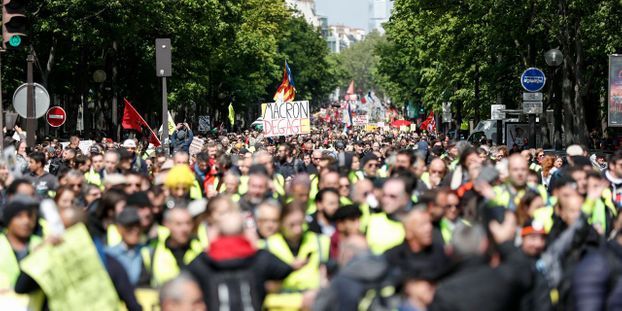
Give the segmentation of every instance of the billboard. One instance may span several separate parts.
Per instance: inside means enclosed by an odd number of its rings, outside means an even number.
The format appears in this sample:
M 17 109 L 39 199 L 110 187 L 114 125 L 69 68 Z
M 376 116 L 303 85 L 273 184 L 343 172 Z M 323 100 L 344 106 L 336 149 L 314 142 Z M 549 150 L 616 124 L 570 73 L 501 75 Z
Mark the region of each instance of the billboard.
M 608 127 L 622 127 L 622 55 L 610 55 L 609 58 L 608 105 Z

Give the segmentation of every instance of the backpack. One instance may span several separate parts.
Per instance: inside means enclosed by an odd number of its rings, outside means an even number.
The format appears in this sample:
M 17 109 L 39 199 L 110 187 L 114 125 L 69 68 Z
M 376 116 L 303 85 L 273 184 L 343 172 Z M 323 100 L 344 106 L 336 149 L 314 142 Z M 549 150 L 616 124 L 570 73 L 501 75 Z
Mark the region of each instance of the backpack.
M 210 276 L 208 283 L 209 310 L 228 311 L 257 311 L 261 310 L 261 303 L 253 271 L 249 268 L 242 270 L 229 270 L 217 272 Z

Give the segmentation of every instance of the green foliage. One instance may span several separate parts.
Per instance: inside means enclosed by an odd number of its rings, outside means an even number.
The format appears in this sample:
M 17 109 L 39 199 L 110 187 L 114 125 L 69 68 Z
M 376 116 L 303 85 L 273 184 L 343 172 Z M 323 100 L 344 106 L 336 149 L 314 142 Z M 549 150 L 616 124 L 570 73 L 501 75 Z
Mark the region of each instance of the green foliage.
M 585 107 L 599 107 L 598 99 L 606 95 L 606 81 L 607 55 L 619 51 L 622 38 L 618 33 L 622 22 L 618 19 L 621 9 L 620 2 L 613 0 L 527 0 L 523 1 L 505 0 L 464 0 L 460 1 L 396 0 L 392 17 L 385 26 L 387 43 L 376 46 L 376 52 L 380 57 L 379 80 L 389 95 L 398 103 L 413 99 L 437 110 L 445 99 L 461 103 L 463 116 L 473 119 L 488 118 L 489 105 L 495 103 L 506 104 L 508 108 L 519 108 L 521 89 L 519 81 L 520 73 L 529 66 L 542 67 L 550 77 L 554 70 L 545 64 L 543 55 L 549 49 L 559 47 L 565 55 L 565 63 L 559 70 L 558 78 L 563 77 L 567 86 L 563 91 L 564 126 L 568 129 L 567 141 L 584 141 L 586 126 L 593 127 L 599 124 L 598 116 L 585 119 Z M 574 89 L 579 91 L 575 97 Z
M 284 0 L 105 0 L 48 0 L 28 2 L 32 27 L 29 31 L 29 40 L 37 56 L 35 80 L 45 85 L 53 97 L 68 108 L 68 129 L 73 126 L 77 105 L 83 101 L 93 103 L 93 108 L 85 111 L 86 128 L 97 127 L 89 122 L 102 116 L 104 127 L 112 124 L 111 107 L 113 94 L 130 99 L 140 112 L 147 114 L 148 122 L 159 124 L 156 114 L 160 114 L 161 91 L 160 80 L 155 74 L 155 38 L 172 38 L 173 75 L 168 80 L 169 106 L 189 122 L 196 122 L 198 114 L 215 114 L 224 112 L 229 102 L 233 102 L 237 113 L 249 112 L 245 117 L 255 119 L 252 113 L 259 103 L 270 100 L 281 80 L 284 59 L 290 62 L 299 91 L 298 98 L 321 102 L 336 86 L 333 69 L 328 61 L 328 50 L 318 31 L 307 24 L 286 7 Z M 25 62 L 28 46 L 20 50 L 3 54 L 3 80 L 6 100 L 15 88 L 25 80 Z M 99 68 L 107 73 L 107 80 L 102 84 L 92 81 L 92 73 Z
M 377 69 L 380 58 L 374 52 L 376 47 L 386 43 L 385 37 L 381 35 L 375 31 L 370 33 L 361 41 L 354 44 L 340 53 L 333 56 L 333 61 L 338 67 L 337 77 L 339 85 L 345 89 L 353 79 L 357 93 L 364 94 L 371 90 L 375 91 L 377 95 L 382 97 L 384 93 L 382 86 L 378 83 L 379 79 L 377 73 Z

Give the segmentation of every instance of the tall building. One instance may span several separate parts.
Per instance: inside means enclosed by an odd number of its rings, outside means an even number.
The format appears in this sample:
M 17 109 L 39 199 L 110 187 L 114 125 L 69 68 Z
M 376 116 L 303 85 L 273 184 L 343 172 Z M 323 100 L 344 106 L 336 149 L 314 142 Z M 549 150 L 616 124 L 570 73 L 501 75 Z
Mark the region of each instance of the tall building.
M 343 50 L 349 47 L 353 44 L 364 39 L 366 32 L 364 29 L 354 28 L 342 25 L 328 25 L 328 31 L 329 35 L 326 38 L 327 43 L 331 51 L 335 53 L 339 53 Z
M 375 30 L 379 31 L 380 33 L 384 33 L 384 30 L 382 24 L 387 22 L 390 18 L 393 6 L 393 0 L 369 0 L 369 22 L 368 31 L 371 32 Z
M 307 22 L 311 25 L 315 27 L 320 27 L 321 25 L 320 16 L 316 15 L 315 4 L 315 0 L 286 0 L 286 4 L 290 7 L 298 11 L 300 15 L 304 17 Z

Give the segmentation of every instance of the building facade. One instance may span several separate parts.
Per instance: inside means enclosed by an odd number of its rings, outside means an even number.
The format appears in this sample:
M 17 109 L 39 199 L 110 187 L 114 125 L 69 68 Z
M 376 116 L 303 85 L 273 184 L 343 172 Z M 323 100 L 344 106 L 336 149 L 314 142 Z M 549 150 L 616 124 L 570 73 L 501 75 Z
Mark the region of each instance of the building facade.
M 382 34 L 384 33 L 383 24 L 387 22 L 390 18 L 393 6 L 393 0 L 369 0 L 369 20 L 368 31 L 371 32 L 375 30 L 380 32 Z

